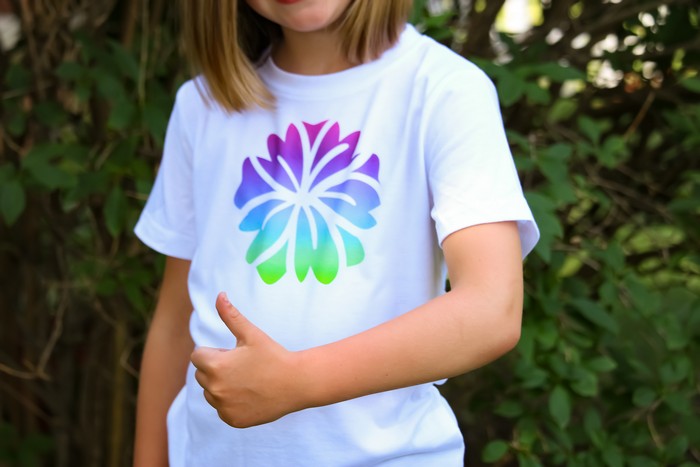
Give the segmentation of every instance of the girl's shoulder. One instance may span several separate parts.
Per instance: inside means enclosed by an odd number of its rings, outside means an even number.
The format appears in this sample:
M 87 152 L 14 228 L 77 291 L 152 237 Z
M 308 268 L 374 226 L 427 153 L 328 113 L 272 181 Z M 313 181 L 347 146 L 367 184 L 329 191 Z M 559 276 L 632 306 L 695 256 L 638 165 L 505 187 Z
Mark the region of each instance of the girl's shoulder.
M 179 111 L 185 114 L 189 114 L 193 112 L 197 112 L 206 111 L 208 107 L 206 85 L 204 80 L 200 75 L 188 80 L 181 84 L 176 93 L 175 106 Z
M 446 89 L 454 86 L 478 92 L 493 89 L 493 82 L 485 72 L 475 63 L 444 45 L 425 35 L 420 35 L 419 53 L 416 61 L 418 65 L 416 76 L 423 76 L 428 82 L 430 87 Z

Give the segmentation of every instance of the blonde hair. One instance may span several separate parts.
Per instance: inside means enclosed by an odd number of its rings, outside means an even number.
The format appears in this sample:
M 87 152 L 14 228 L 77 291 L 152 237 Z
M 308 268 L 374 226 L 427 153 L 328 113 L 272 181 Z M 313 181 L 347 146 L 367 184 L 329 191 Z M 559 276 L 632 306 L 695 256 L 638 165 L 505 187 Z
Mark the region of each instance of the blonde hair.
M 207 97 L 212 98 L 225 109 L 231 112 L 244 110 L 255 106 L 270 107 L 274 104 L 274 99 L 257 74 L 255 65 L 271 45 L 281 40 L 282 34 L 279 26 L 260 16 L 249 7 L 245 0 L 181 0 L 184 45 L 194 73 L 203 75 Z M 343 40 L 342 50 L 351 64 L 360 64 L 376 59 L 396 42 L 406 22 L 411 8 L 412 0 L 354 0 L 337 23 L 337 27 Z

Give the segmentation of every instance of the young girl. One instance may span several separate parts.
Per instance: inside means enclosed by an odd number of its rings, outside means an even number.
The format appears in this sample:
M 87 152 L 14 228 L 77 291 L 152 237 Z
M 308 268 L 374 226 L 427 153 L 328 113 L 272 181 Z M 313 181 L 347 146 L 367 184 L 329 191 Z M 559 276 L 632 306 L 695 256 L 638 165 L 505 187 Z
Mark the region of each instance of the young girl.
M 455 417 L 433 384 L 485 365 L 511 349 L 519 339 L 522 302 L 522 257 L 532 249 L 539 235 L 521 189 L 506 140 L 493 85 L 474 65 L 405 24 L 411 0 L 185 0 L 183 22 L 192 61 L 200 75 L 180 88 L 169 125 L 162 166 L 135 232 L 147 245 L 168 256 L 161 292 L 146 345 L 138 401 L 135 466 L 208 466 L 457 466 L 463 463 L 464 445 Z M 444 293 L 446 263 L 452 291 Z

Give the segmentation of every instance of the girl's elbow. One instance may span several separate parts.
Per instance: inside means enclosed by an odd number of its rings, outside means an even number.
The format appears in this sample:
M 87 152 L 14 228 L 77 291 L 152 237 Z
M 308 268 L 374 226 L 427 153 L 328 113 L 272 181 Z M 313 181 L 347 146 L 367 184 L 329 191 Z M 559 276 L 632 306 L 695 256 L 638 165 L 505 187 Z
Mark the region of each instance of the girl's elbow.
M 500 330 L 495 347 L 496 347 L 497 358 L 509 352 L 515 348 L 520 340 L 522 327 L 522 303 L 517 303 L 510 306 L 510 309 L 501 316 L 501 322 L 499 326 Z
M 514 349 L 517 345 L 520 339 L 521 335 L 521 323 L 519 319 L 517 321 L 510 324 L 507 329 L 504 333 L 503 340 L 503 354 L 507 353 Z

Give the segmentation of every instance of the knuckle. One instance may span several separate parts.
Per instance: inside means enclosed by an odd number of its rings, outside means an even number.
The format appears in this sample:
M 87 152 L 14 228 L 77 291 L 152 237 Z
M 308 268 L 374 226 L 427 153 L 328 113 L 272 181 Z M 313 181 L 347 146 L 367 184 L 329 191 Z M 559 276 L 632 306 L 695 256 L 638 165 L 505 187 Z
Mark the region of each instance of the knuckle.
M 223 370 L 224 362 L 219 358 L 212 358 L 208 363 L 208 368 L 211 372 L 215 373 L 219 373 Z

